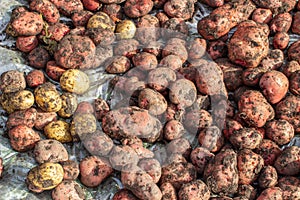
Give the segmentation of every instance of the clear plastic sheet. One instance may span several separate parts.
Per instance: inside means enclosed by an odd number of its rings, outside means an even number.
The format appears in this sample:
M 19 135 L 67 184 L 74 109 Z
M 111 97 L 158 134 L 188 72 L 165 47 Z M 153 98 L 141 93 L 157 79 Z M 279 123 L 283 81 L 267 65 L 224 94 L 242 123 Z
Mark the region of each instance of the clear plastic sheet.
M 49 191 L 44 192 L 40 194 L 34 194 L 28 190 L 25 181 L 28 171 L 32 168 L 37 165 L 31 152 L 27 153 L 19 153 L 12 150 L 10 146 L 9 141 L 5 132 L 5 122 L 7 118 L 7 114 L 2 110 L 0 108 L 0 157 L 3 157 L 5 169 L 2 180 L 0 178 L 0 200 L 42 200 L 51 199 L 51 195 Z M 23 0 L 1 0 L 0 9 L 0 74 L 8 70 L 15 69 L 26 72 L 28 72 L 33 69 L 27 65 L 20 52 L 14 50 L 15 39 L 5 36 L 5 28 L 10 19 L 10 15 L 13 8 L 22 5 L 27 5 L 27 2 Z M 92 70 L 86 71 L 90 77 L 91 83 L 91 88 L 85 95 L 79 97 L 79 101 L 89 101 L 97 97 L 108 99 L 111 92 L 108 82 L 115 76 L 105 74 L 102 67 Z M 117 173 L 104 181 L 99 187 L 93 188 L 87 188 L 82 186 L 86 191 L 86 199 L 105 200 L 112 199 L 113 195 L 122 185 L 118 178 L 119 174 Z M 197 36 L 197 22 L 202 18 L 208 15 L 212 9 L 205 5 L 197 2 L 196 11 L 194 18 L 187 22 L 191 36 Z M 80 142 L 72 145 L 66 145 L 71 160 L 75 160 L 79 161 L 88 154 Z M 163 152 L 164 146 L 159 144 L 151 147 L 150 148 L 158 155 Z M 296 136 L 289 145 L 295 145 L 300 146 L 300 139 Z M 291 43 L 299 39 L 299 36 L 295 35 L 291 35 Z M 234 28 L 230 33 L 231 35 L 234 31 Z

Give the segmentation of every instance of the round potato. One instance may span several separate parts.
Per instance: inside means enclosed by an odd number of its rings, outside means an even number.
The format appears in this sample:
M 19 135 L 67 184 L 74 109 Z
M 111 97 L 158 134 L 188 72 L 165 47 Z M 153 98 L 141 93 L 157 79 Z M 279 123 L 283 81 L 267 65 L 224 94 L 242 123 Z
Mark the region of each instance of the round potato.
M 139 158 L 134 149 L 127 145 L 121 146 L 117 146 L 115 145 L 111 151 L 109 156 L 109 160 L 111 164 L 114 169 L 121 170 L 128 165 L 132 164 L 137 165 Z
M 144 109 L 148 110 L 150 114 L 156 115 L 160 115 L 164 113 L 166 111 L 167 107 L 167 102 L 165 98 L 158 92 L 154 90 L 147 88 L 146 88 L 142 90 L 139 95 L 138 100 L 139 107 Z
M 28 189 L 30 190 L 37 193 L 41 192 L 45 190 L 50 190 L 54 188 L 63 181 L 64 172 L 62 167 L 60 164 L 47 162 L 35 167 L 30 170 L 27 176 L 26 183 L 27 181 Z
M 152 177 L 154 183 L 158 183 L 159 179 L 160 181 L 161 173 L 161 166 L 158 160 L 157 160 L 153 158 L 148 158 L 150 159 L 141 159 L 138 164 L 139 167 L 146 172 Z
M 67 122 L 60 120 L 56 121 L 53 121 L 48 124 L 44 127 L 44 133 L 49 139 L 53 139 L 57 140 L 62 143 L 71 142 L 72 140 L 72 136 L 70 132 L 70 126 Z
M 82 113 L 84 114 L 79 114 L 74 116 L 70 127 L 70 131 L 73 138 L 73 141 L 84 140 L 87 135 L 96 131 L 97 125 L 97 121 L 94 115 L 95 114 L 87 113 Z
M 203 181 L 199 180 L 195 180 L 195 181 L 190 182 L 183 185 L 180 189 L 178 194 L 179 198 L 179 200 L 209 200 L 210 198 L 210 193 L 209 189 L 205 183 Z
M 89 78 L 85 73 L 79 70 L 75 69 L 72 69 L 65 71 L 62 75 L 60 79 L 60 85 L 63 90 L 73 93 L 78 94 L 82 94 L 86 92 L 89 88 L 90 83 Z
M 243 148 L 252 149 L 258 148 L 262 140 L 262 136 L 257 129 L 253 128 L 241 128 L 240 130 L 236 131 L 234 131 L 232 135 L 229 137 L 229 141 L 230 141 L 232 145 L 239 149 L 245 149 Z
M 198 141 L 201 146 L 207 149 L 211 152 L 216 152 L 220 150 L 224 144 L 224 138 L 221 131 L 220 130 L 217 126 L 211 126 L 209 127 L 204 129 L 200 131 L 198 138 Z
M 46 139 L 48 140 L 42 140 L 36 143 L 35 147 L 33 152 L 36 160 L 39 164 L 42 164 L 48 162 L 56 163 L 58 162 L 67 161 L 68 159 L 68 153 L 64 146 L 59 141 L 51 139 Z
M 27 53 L 31 51 L 37 47 L 38 45 L 38 40 L 36 36 L 19 36 L 16 41 L 16 47 L 21 51 Z
M 152 10 L 153 6 L 153 1 L 151 0 L 127 0 L 124 6 L 124 12 L 128 17 L 132 18 L 136 18 L 141 17 L 147 14 Z
M 113 56 L 115 57 L 108 58 L 105 62 L 106 71 L 109 73 L 114 74 L 124 73 L 130 69 L 131 65 L 130 61 L 127 57 L 123 56 Z
M 60 96 L 62 100 L 62 108 L 57 112 L 59 116 L 64 118 L 68 118 L 72 116 L 76 110 L 78 104 L 77 100 L 77 96 L 75 94 L 69 93 L 65 92 L 67 93 L 64 93 Z
M 267 123 L 265 128 L 267 137 L 274 141 L 275 142 L 279 145 L 283 145 L 289 143 L 294 136 L 294 129 L 292 125 L 287 121 L 282 119 L 278 119 L 280 120 L 273 120 Z
M 80 172 L 79 168 L 79 164 L 75 161 L 70 160 L 66 161 L 60 162 L 64 170 L 64 180 L 76 180 Z
M 33 70 L 29 72 L 26 77 L 26 82 L 29 87 L 34 88 L 45 83 L 46 81 L 46 79 L 43 71 L 39 70 Z
M 190 81 L 186 79 L 180 79 L 176 81 L 170 86 L 170 88 L 169 97 L 171 102 L 175 104 L 179 104 L 179 106 L 183 108 L 191 106 L 195 101 L 197 96 L 197 90 L 193 82 Z
M 85 194 L 84 190 L 77 182 L 70 180 L 65 180 L 62 182 L 53 190 L 51 195 L 53 200 L 71 199 L 74 200 L 85 200 Z
M 167 122 L 164 128 L 164 138 L 167 140 L 172 140 L 177 139 L 183 136 L 185 132 L 184 126 L 178 120 L 174 120 L 174 119 Z
M 10 70 L 1 74 L 0 81 L 0 88 L 3 93 L 6 93 L 17 92 L 26 88 L 26 83 L 24 73 L 16 70 Z
M 260 187 L 263 188 L 267 188 L 274 187 L 277 183 L 278 176 L 277 173 L 276 169 L 272 166 L 265 166 L 262 170 L 259 176 L 258 181 Z
M 90 18 L 87 24 L 87 27 L 88 29 L 93 28 L 97 28 L 102 27 L 102 28 L 111 30 L 113 33 L 115 29 L 115 24 L 114 22 L 106 13 L 102 12 L 97 12 Z
M 136 27 L 135 23 L 131 20 L 121 20 L 117 25 L 116 30 L 117 38 L 120 39 L 130 39 L 134 37 L 136 32 Z
M 199 109 L 201 110 L 193 110 L 186 113 L 184 123 L 184 127 L 192 133 L 195 134 L 199 131 L 197 130 L 201 130 L 210 126 L 212 126 L 211 125 L 213 121 L 212 117 L 209 112 L 203 109 Z
M 292 146 L 285 148 L 276 160 L 274 164 L 275 167 L 278 173 L 284 175 L 288 175 L 292 176 L 293 175 L 297 175 L 300 171 L 299 164 L 300 166 L 300 148 L 297 146 Z
M 150 71 L 148 75 L 148 85 L 155 90 L 160 92 L 165 91 L 172 82 L 176 80 L 176 74 L 172 69 L 165 67 L 159 67 Z

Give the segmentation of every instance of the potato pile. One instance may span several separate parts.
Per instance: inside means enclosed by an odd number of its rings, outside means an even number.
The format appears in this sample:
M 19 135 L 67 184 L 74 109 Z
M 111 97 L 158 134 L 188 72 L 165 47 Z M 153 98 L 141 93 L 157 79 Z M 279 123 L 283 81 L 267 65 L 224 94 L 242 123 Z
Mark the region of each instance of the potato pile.
M 51 189 L 52 199 L 85 199 L 85 187 L 97 188 L 107 177 L 118 174 L 123 186 L 112 199 L 172 200 L 247 199 L 300 199 L 300 146 L 287 146 L 300 131 L 300 40 L 290 44 L 290 33 L 299 34 L 300 4 L 294 0 L 261 1 L 257 0 L 204 0 L 200 2 L 214 8 L 211 13 L 197 22 L 198 35 L 191 37 L 189 33 L 189 22 L 197 11 L 199 2 L 190 0 L 31 0 L 28 7 L 16 7 L 12 12 L 11 20 L 6 28 L 6 34 L 16 38 L 16 48 L 23 52 L 33 70 L 28 73 L 12 70 L 2 73 L 0 79 L 0 105 L 8 114 L 6 128 L 12 149 L 19 152 L 33 152 L 37 165 L 29 171 L 26 180 L 29 191 L 38 193 Z M 95 98 L 91 101 L 79 101 L 90 89 L 90 78 L 85 70 L 92 70 L 97 68 L 115 76 L 110 83 L 114 91 L 110 99 Z M 90 154 L 78 162 L 71 159 L 66 147 L 73 143 L 81 143 Z M 0 157 L 0 177 L 4 169 Z M 62 20 L 61 16 L 68 17 L 69 21 Z M 236 27 L 233 35 L 229 32 Z

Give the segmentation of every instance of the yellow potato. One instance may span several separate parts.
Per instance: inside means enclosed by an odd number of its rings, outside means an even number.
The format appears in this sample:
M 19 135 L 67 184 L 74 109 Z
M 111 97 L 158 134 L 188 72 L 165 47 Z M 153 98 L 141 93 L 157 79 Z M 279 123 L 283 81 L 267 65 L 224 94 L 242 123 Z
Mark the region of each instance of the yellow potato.
M 99 28 L 108 29 L 114 32 L 115 28 L 115 24 L 114 22 L 106 13 L 102 12 L 98 12 L 92 16 L 89 20 L 87 24 L 87 27 L 88 29 L 93 28 Z
M 135 35 L 136 30 L 136 26 L 134 22 L 130 20 L 124 20 L 120 22 L 119 22 L 116 28 L 116 31 L 118 39 L 130 39 L 134 37 Z
M 57 140 L 62 143 L 70 142 L 72 141 L 72 137 L 70 131 L 70 127 L 68 123 L 64 121 L 60 120 L 56 121 L 53 121 L 44 127 L 44 132 L 47 137 L 48 138 Z
M 94 115 L 90 113 L 82 113 L 84 114 L 79 114 L 75 115 L 71 124 L 70 130 L 71 134 L 73 137 L 74 141 L 78 141 L 79 139 L 83 140 L 87 135 L 95 132 L 97 128 L 97 124 L 96 123 L 97 121 Z
M 68 118 L 72 116 L 76 109 L 78 104 L 77 100 L 77 96 L 74 94 L 66 92 L 61 95 L 62 103 L 62 107 L 58 112 L 59 117 Z
M 60 85 L 63 90 L 73 93 L 78 94 L 82 94 L 86 92 L 89 88 L 90 83 L 89 78 L 85 73 L 77 69 L 71 69 L 66 71 L 62 74 L 62 75 L 60 79 Z

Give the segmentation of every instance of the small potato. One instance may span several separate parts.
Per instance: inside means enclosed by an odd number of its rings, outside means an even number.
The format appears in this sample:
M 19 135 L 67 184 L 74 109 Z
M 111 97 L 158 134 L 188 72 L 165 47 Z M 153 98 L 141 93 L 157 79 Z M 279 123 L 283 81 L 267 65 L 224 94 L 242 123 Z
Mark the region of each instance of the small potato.
M 49 82 L 47 82 L 37 87 L 34 91 L 35 101 L 37 104 L 39 108 L 46 112 L 56 112 L 60 110 L 62 106 L 62 100 L 61 100 L 59 92 L 56 89 L 55 85 Z
M 117 38 L 120 39 L 130 39 L 134 37 L 136 32 L 136 27 L 135 23 L 131 20 L 121 20 L 117 25 L 115 33 L 117 34 Z
M 297 146 L 292 146 L 285 148 L 276 160 L 274 164 L 275 167 L 278 173 L 284 175 L 295 175 L 299 173 L 300 171 L 299 164 L 300 166 L 300 148 Z
M 272 19 L 272 15 L 273 15 L 271 10 L 269 9 L 261 8 L 257 8 L 257 10 L 256 8 L 252 14 L 252 20 L 259 23 L 263 23 L 268 24 Z
M 176 74 L 172 69 L 165 67 L 159 67 L 152 70 L 148 73 L 148 86 L 159 92 L 165 91 L 171 83 L 175 81 L 176 79 Z
M 211 152 L 216 152 L 220 150 L 224 144 L 224 138 L 221 131 L 220 130 L 217 126 L 211 126 L 200 131 L 198 138 L 198 141 L 201 147 L 208 149 Z
M 71 199 L 76 200 L 84 200 L 85 198 L 85 192 L 83 188 L 76 182 L 71 180 L 64 180 L 52 191 L 51 195 L 53 200 Z
M 29 72 L 26 77 L 26 82 L 29 87 L 34 88 L 45 83 L 46 81 L 45 75 L 44 75 L 43 71 L 39 70 L 33 70 Z
M 60 96 L 62 100 L 62 108 L 57 112 L 60 117 L 67 118 L 71 117 L 75 112 L 77 108 L 78 103 L 77 100 L 77 96 L 75 94 L 69 93 L 65 92 L 67 93 L 64 93 Z
M 264 73 L 265 73 L 269 70 L 267 68 L 262 66 L 259 66 L 255 68 L 251 68 L 245 69 L 242 73 L 242 82 L 247 86 L 257 86 L 259 83 L 260 79 Z
M 167 144 L 166 148 L 169 155 L 174 154 L 182 155 L 185 158 L 189 158 L 190 156 L 191 149 L 191 145 L 189 141 L 187 139 L 183 138 L 179 138 L 174 140 Z
M 93 13 L 89 11 L 85 10 L 83 10 L 79 12 L 74 12 L 76 13 L 72 14 L 71 18 L 73 23 L 76 27 L 79 27 L 84 26 L 85 27 L 88 22 L 88 21 L 93 15 Z M 83 2 L 86 1 L 94 2 L 99 3 L 98 1 L 94 0 L 83 0 Z
M 290 81 L 289 84 L 290 84 L 289 88 L 292 93 L 296 95 L 300 95 L 300 70 L 293 72 L 290 77 Z
M 168 40 L 162 51 L 162 56 L 163 58 L 170 55 L 174 55 L 179 56 L 183 64 L 188 58 L 188 52 L 185 46 L 187 42 L 182 39 L 178 38 L 172 38 Z
M 10 114 L 8 117 L 6 124 L 7 129 L 10 129 L 16 126 L 21 125 L 25 125 L 31 128 L 34 126 L 37 116 L 37 112 L 35 108 L 31 108 L 24 110 L 20 111 L 16 111 Z
M 254 150 L 255 152 L 259 154 L 263 157 L 265 166 L 269 165 L 273 165 L 278 156 L 280 155 L 282 150 L 279 147 L 276 143 L 272 141 L 267 139 L 263 139 L 261 143 L 258 148 Z
M 38 40 L 36 36 L 20 36 L 18 37 L 17 38 L 16 43 L 16 47 L 21 51 L 27 53 L 31 51 L 37 47 L 38 45 Z
M 90 102 L 86 101 L 81 101 L 78 105 L 74 114 L 76 115 L 87 114 L 94 114 L 95 110 L 94 112 L 94 108 Z
M 300 188 L 299 179 L 295 177 L 289 176 L 285 176 L 281 178 L 280 178 L 278 182 L 278 187 L 280 187 L 282 189 L 283 193 L 282 197 L 284 198 L 282 199 L 299 199 L 300 195 Z
M 110 111 L 110 108 L 108 104 L 104 99 L 98 98 L 94 100 L 94 105 L 95 115 L 97 120 L 102 120 L 102 119 L 105 115 L 106 113 Z
M 82 0 L 83 5 L 86 10 L 91 11 L 95 11 L 99 10 L 102 6 L 101 2 L 97 0 Z
M 208 111 L 201 109 L 199 110 L 193 110 L 189 112 L 186 113 L 184 123 L 185 128 L 191 132 L 191 133 L 196 134 L 198 131 L 208 127 L 211 126 L 213 120 L 212 117 Z
M 52 79 L 55 81 L 59 81 L 61 76 L 62 76 L 62 75 L 66 70 L 66 69 L 61 67 L 54 61 L 51 61 L 47 62 L 46 66 L 46 70 L 45 70 L 47 75 Z
M 164 128 L 164 138 L 167 140 L 172 140 L 177 139 L 183 136 L 185 132 L 185 130 L 183 124 L 177 120 L 174 120 L 174 119 L 167 122 Z
M 139 94 L 138 99 L 138 103 L 140 108 L 148 110 L 150 114 L 155 115 L 160 115 L 164 113 L 166 111 L 167 107 L 167 102 L 165 98 L 158 92 L 154 90 L 148 88 L 144 88 Z
M 236 131 L 241 130 L 239 129 L 243 128 L 242 124 L 241 124 L 237 121 L 233 119 L 227 118 L 224 125 L 222 132 L 223 132 L 225 138 L 228 139 L 229 139 L 232 134 L 233 134 L 235 130 Z
M 232 135 L 229 137 L 229 141 L 230 141 L 232 145 L 239 149 L 243 149 L 245 148 L 249 149 L 253 149 L 257 148 L 260 144 L 262 140 L 262 137 L 260 133 L 254 128 L 241 128 L 240 130 L 234 131 Z
M 54 188 L 62 182 L 64 173 L 62 166 L 59 164 L 47 162 L 35 167 L 30 170 L 27 176 L 26 182 L 29 190 L 33 191 L 34 192 L 39 193 L 45 190 L 50 190 Z
M 26 83 L 24 73 L 16 70 L 10 70 L 1 74 L 0 81 L 0 88 L 3 94 L 4 93 L 8 93 L 17 92 L 26 88 Z
M 41 14 L 45 20 L 49 23 L 57 23 L 59 20 L 60 16 L 59 12 L 57 8 L 51 1 L 47 0 L 34 0 L 32 1 L 31 1 L 29 6 L 32 11 L 35 11 Z
M 137 54 L 139 47 L 139 42 L 137 40 L 133 39 L 125 39 L 127 40 L 122 40 L 118 41 L 118 42 L 114 48 L 114 54 L 116 55 L 120 55 L 127 56 L 125 57 L 131 58 L 135 55 Z M 155 60 L 154 61 L 155 63 Z
M 148 71 L 156 68 L 158 64 L 157 57 L 152 54 L 146 52 L 142 52 L 137 54 L 132 58 L 132 61 L 135 67 L 138 67 L 139 69 Z
M 149 174 L 152 178 L 154 183 L 158 183 L 159 179 L 160 181 L 161 173 L 161 166 L 158 160 L 157 160 L 153 158 L 150 158 L 146 159 L 142 159 L 138 162 L 138 166 L 143 170 Z
M 291 31 L 296 34 L 300 34 L 300 29 L 298 25 L 300 22 L 300 12 L 296 12 L 293 16 L 292 28 Z
M 217 41 L 212 41 L 208 43 L 207 52 L 210 56 L 212 60 L 217 60 L 215 59 L 221 58 L 226 56 L 228 52 L 227 51 L 227 47 L 226 43 L 221 40 L 215 40 Z
M 179 56 L 173 55 L 169 55 L 165 57 L 159 62 L 159 66 L 170 68 L 173 70 L 177 70 L 181 68 L 182 68 L 183 63 L 180 58 Z
M 82 113 L 84 114 L 78 114 L 73 117 L 70 128 L 70 132 L 73 138 L 73 142 L 74 141 L 84 140 L 88 135 L 89 134 L 95 132 L 97 127 L 96 121 L 97 121 L 94 115 L 95 114 L 86 113 Z
M 292 24 L 292 16 L 291 14 L 286 12 L 287 13 L 282 13 L 275 16 L 270 23 L 270 29 L 271 33 L 282 32 L 288 32 Z
M 134 196 L 134 195 L 130 190 L 126 189 L 120 189 L 119 191 L 115 193 L 112 199 L 113 200 L 138 200 L 138 198 Z
M 90 156 L 85 158 L 80 162 L 80 172 L 81 176 L 80 180 L 85 186 L 90 187 L 96 187 L 100 185 L 103 181 L 103 180 L 109 176 L 113 173 L 113 170 L 109 163 L 106 159 L 100 157 L 94 156 Z
M 210 193 L 209 189 L 205 183 L 203 181 L 199 180 L 195 180 L 185 184 L 181 187 L 178 193 L 179 199 L 180 200 L 209 200 L 210 198 Z
M 181 1 L 173 0 L 168 0 L 164 5 L 164 10 L 167 15 L 171 17 L 182 18 L 185 20 L 189 19 L 193 16 L 194 10 L 194 2 L 191 0 L 185 0 Z
M 181 18 L 171 18 L 164 22 L 161 28 L 163 29 L 161 33 L 162 37 L 165 38 L 177 38 L 186 39 L 184 38 L 188 35 L 189 29 L 189 28 L 185 21 Z
M 124 8 L 124 12 L 128 17 L 132 18 L 136 18 L 141 17 L 147 14 L 152 10 L 153 6 L 153 1 L 151 0 L 127 0 L 125 3 Z
M 189 55 L 189 59 L 200 59 L 203 55 L 204 57 L 204 55 L 206 51 L 207 44 L 206 40 L 205 40 L 201 38 L 196 38 L 189 43 L 188 51 Z
M 56 163 L 58 162 L 67 161 L 69 156 L 68 157 L 68 153 L 64 146 L 59 141 L 51 139 L 45 139 L 47 140 L 42 140 L 36 143 L 33 153 L 36 160 L 39 164 L 42 164 L 48 162 Z
M 262 191 L 262 193 L 258 196 L 257 200 L 272 200 L 274 199 L 279 200 L 283 200 L 282 195 L 282 190 L 280 188 L 276 187 L 270 187 L 272 188 L 268 188 Z
M 179 106 L 183 108 L 191 106 L 195 101 L 197 96 L 197 91 L 196 87 L 193 82 L 190 81 L 186 79 L 180 79 L 176 81 L 170 86 L 170 88 L 169 97 L 171 102 L 175 104 L 179 104 Z
M 34 122 L 34 127 L 38 130 L 43 130 L 46 125 L 53 121 L 56 121 L 57 117 L 57 114 L 54 112 L 44 112 L 40 110 L 38 110 L 36 117 L 35 124 Z
M 282 100 L 285 96 L 288 90 L 289 86 L 289 81 L 287 77 L 281 72 L 273 70 L 272 71 L 266 72 L 261 78 L 259 82 L 259 85 L 262 91 L 262 92 L 266 98 L 271 104 L 275 104 Z
M 113 33 L 115 30 L 115 25 L 114 21 L 105 13 L 100 11 L 96 13 L 88 20 L 87 27 L 89 29 L 94 28 L 98 28 L 100 27 L 104 29 L 108 29 L 112 31 Z
M 127 166 L 125 165 L 131 165 L 129 164 L 137 165 L 137 164 L 139 160 L 138 156 L 136 153 L 131 147 L 127 145 L 123 146 L 117 146 L 115 145 L 111 151 L 109 156 L 109 160 L 113 168 L 118 170 L 122 171 L 123 168 Z
M 277 173 L 276 169 L 272 166 L 265 166 L 262 170 L 260 174 L 258 179 L 259 187 L 262 188 L 267 188 L 274 187 L 277 183 L 278 176 Z
M 294 61 L 298 61 L 298 65 L 300 60 L 299 58 L 300 52 L 300 41 L 295 41 L 297 42 L 293 42 L 289 47 L 287 52 L 288 58 L 291 61 L 296 60 Z
M 161 184 L 160 189 L 162 193 L 162 200 L 177 200 L 178 198 L 177 199 L 177 194 L 176 190 L 171 183 L 167 182 L 165 182 Z
M 113 56 L 115 57 L 108 58 L 106 62 L 105 60 L 105 68 L 106 72 L 113 74 L 125 73 L 125 72 L 129 70 L 131 66 L 131 62 L 130 61 L 127 57 L 123 56 Z
M 79 70 L 75 69 L 69 69 L 63 73 L 60 79 L 60 85 L 63 90 L 73 93 L 78 94 L 84 94 L 89 88 L 90 84 L 89 77 L 83 72 Z
M 288 121 L 280 119 L 278 120 L 273 120 L 267 123 L 265 128 L 267 137 L 274 141 L 275 142 L 279 145 L 283 145 L 289 143 L 294 136 L 294 128 Z
M 42 69 L 45 68 L 47 63 L 50 59 L 50 55 L 47 50 L 42 47 L 37 47 L 31 51 L 30 52 L 28 55 L 29 65 L 33 67 L 38 69 Z
M 286 49 L 287 45 L 288 46 L 290 39 L 290 38 L 288 34 L 289 33 L 283 32 L 277 32 L 274 37 L 273 40 L 273 45 L 275 49 L 279 49 L 282 50 Z
M 13 149 L 19 152 L 24 152 L 29 150 L 33 148 L 35 145 L 40 139 L 40 137 L 38 133 L 36 132 L 31 128 L 25 125 L 19 125 L 9 130 L 8 134 L 10 139 L 11 145 Z
M 198 174 L 202 175 L 206 166 L 210 160 L 214 157 L 214 154 L 210 152 L 210 151 L 205 148 L 201 147 L 197 147 L 191 152 L 190 157 L 191 161 L 196 168 Z
M 44 127 L 44 134 L 50 139 L 54 139 L 62 143 L 65 143 L 70 142 L 73 140 L 72 136 L 70 132 L 70 127 L 69 123 L 66 122 L 61 120 L 56 120 L 58 121 L 53 121 L 48 124 Z
M 79 164 L 75 161 L 69 160 L 61 162 L 60 162 L 64 170 L 64 180 L 76 180 L 80 172 L 79 168 Z
M 252 186 L 247 184 L 245 185 L 240 184 L 238 188 L 237 195 L 239 197 L 243 197 L 247 199 L 248 200 L 255 200 L 256 196 L 256 188 L 255 188 Z

